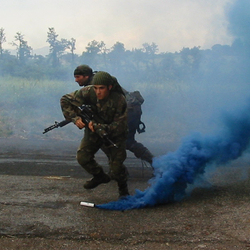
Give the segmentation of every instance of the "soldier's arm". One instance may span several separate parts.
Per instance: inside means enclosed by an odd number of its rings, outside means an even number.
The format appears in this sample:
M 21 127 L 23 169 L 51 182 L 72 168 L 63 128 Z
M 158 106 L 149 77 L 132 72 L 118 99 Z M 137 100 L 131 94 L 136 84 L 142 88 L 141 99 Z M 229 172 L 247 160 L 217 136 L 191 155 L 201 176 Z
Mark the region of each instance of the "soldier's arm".
M 110 136 L 114 137 L 125 132 L 127 129 L 127 104 L 125 99 L 124 96 L 121 96 L 121 97 L 117 103 L 116 108 L 116 112 L 113 121 L 109 124 L 101 124 L 95 123 L 93 124 L 94 128 L 95 131 L 102 130 L 106 131 Z
M 60 102 L 62 112 L 66 120 L 70 120 L 77 125 L 79 128 L 82 127 L 82 124 L 79 124 L 79 120 L 77 124 L 76 123 L 76 121 L 80 119 L 79 113 L 80 113 L 79 107 L 83 104 L 84 104 L 88 97 L 89 92 L 89 88 L 87 87 L 77 90 L 76 91 L 65 95 L 61 97 Z

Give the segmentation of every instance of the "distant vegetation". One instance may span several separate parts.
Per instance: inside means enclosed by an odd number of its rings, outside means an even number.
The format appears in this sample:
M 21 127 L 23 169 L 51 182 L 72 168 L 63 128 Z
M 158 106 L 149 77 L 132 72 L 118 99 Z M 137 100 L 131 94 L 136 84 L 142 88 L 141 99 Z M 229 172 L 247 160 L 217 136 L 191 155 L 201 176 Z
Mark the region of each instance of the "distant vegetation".
M 49 28 L 47 39 L 50 49 L 49 54 L 45 56 L 32 54 L 32 49 L 21 33 L 17 33 L 13 42 L 17 52 L 15 56 L 3 48 L 6 41 L 3 27 L 0 31 L 0 89 L 1 93 L 0 108 L 0 137 L 16 136 L 31 137 L 41 137 L 43 128 L 58 120 L 63 119 L 59 105 L 59 100 L 62 95 L 78 88 L 73 78 L 73 71 L 77 65 L 88 64 L 95 70 L 102 70 L 107 71 L 118 78 L 119 82 L 128 90 L 139 89 L 145 98 L 144 111 L 144 119 L 149 124 L 148 129 L 153 131 L 149 134 L 145 133 L 150 141 L 154 140 L 157 133 L 165 133 L 169 138 L 174 136 L 173 127 L 177 133 L 181 133 L 181 126 L 188 126 L 188 122 L 184 118 L 188 116 L 194 120 L 205 114 L 196 107 L 210 107 L 214 100 L 207 95 L 216 95 L 219 100 L 230 89 L 234 94 L 239 86 L 247 94 L 250 77 L 249 65 L 250 59 L 249 43 L 238 39 L 231 45 L 214 45 L 211 49 L 201 50 L 199 46 L 191 48 L 183 48 L 179 51 L 174 53 L 166 52 L 158 54 L 158 46 L 154 43 L 150 44 L 146 43 L 141 47 L 126 51 L 124 43 L 118 42 L 108 49 L 103 41 L 92 41 L 87 44 L 85 51 L 80 55 L 75 54 L 75 49 L 76 40 L 59 39 L 54 28 Z M 53 134 L 53 137 L 66 137 L 65 128 Z M 80 132 L 76 131 L 74 136 L 78 137 Z M 164 118 L 159 122 L 155 122 L 162 116 Z M 196 98 L 201 98 L 200 105 Z
M 28 45 L 28 41 L 25 40 L 24 35 L 18 32 L 11 43 L 16 50 L 16 55 L 11 55 L 9 51 L 4 49 L 6 41 L 5 33 L 3 27 L 0 30 L 0 76 L 10 76 L 30 79 L 41 80 L 47 79 L 52 80 L 72 80 L 72 72 L 77 65 L 84 64 L 88 64 L 95 70 L 104 70 L 109 72 L 116 76 L 121 82 L 133 84 L 133 82 L 150 82 L 164 84 L 168 82 L 193 82 L 197 80 L 204 82 L 230 80 L 238 75 L 248 78 L 250 73 L 247 73 L 245 64 L 249 63 L 249 44 L 238 39 L 231 45 L 221 45 L 217 44 L 208 50 L 201 50 L 199 46 L 191 48 L 183 48 L 179 51 L 174 53 L 166 52 L 162 53 L 158 53 L 158 46 L 154 43 L 150 44 L 146 43 L 142 44 L 142 48 L 135 48 L 131 50 L 127 50 L 122 42 L 116 42 L 111 48 L 107 48 L 103 41 L 92 41 L 87 44 L 85 51 L 80 55 L 75 54 L 76 46 L 76 41 L 73 37 L 69 40 L 65 39 L 59 39 L 57 34 L 54 28 L 49 28 L 47 35 L 47 42 L 50 49 L 48 55 L 44 56 L 31 53 L 34 50 Z

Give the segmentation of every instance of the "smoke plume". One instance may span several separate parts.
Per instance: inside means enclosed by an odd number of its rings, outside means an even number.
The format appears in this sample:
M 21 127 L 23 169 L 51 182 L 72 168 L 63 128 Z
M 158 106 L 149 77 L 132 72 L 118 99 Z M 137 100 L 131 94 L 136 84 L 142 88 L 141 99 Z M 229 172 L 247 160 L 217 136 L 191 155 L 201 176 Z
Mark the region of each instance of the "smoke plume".
M 250 43 L 250 35 L 249 31 L 250 23 L 250 14 L 249 10 L 250 6 L 250 2 L 247 0 L 237 0 L 228 8 L 227 13 L 227 15 L 229 23 L 228 29 L 235 38 L 239 38 L 244 42 Z
M 247 148 L 250 140 L 250 117 L 249 113 L 250 107 L 250 102 L 245 109 L 239 110 L 234 114 L 223 114 L 224 129 L 218 133 L 218 135 L 203 136 L 198 133 L 193 134 L 185 138 L 181 146 L 175 152 L 171 152 L 156 158 L 155 157 L 153 162 L 154 172 L 154 177 L 149 180 L 149 187 L 144 191 L 136 190 L 136 192 L 133 196 L 129 196 L 123 199 L 105 204 L 97 205 L 98 208 L 114 210 L 127 210 L 154 206 L 158 204 L 163 204 L 175 201 L 179 201 L 185 197 L 188 184 L 194 184 L 196 179 L 205 173 L 207 167 L 212 164 L 216 166 L 227 163 L 240 157 Z

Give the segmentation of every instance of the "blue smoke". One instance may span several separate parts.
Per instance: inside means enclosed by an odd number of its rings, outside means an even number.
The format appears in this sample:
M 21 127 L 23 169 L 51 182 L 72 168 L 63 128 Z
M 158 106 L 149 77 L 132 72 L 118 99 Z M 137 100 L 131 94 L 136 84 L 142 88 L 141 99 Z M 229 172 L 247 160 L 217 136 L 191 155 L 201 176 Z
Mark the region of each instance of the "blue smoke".
M 228 28 L 232 35 L 234 35 L 236 39 L 237 38 L 241 39 L 244 42 L 250 43 L 250 34 L 249 30 L 250 24 L 250 1 L 248 0 L 236 0 L 236 1 L 232 3 L 229 7 L 226 12 L 229 23 Z
M 179 201 L 187 196 L 186 191 L 188 184 L 194 184 L 195 180 L 205 173 L 205 169 L 211 164 L 215 165 L 222 164 L 226 164 L 235 159 L 239 158 L 249 145 L 250 137 L 250 103 L 245 110 L 239 110 L 236 115 L 223 114 L 224 127 L 223 131 L 214 136 L 203 136 L 199 133 L 193 134 L 185 138 L 181 146 L 175 152 L 171 152 L 159 157 L 155 158 L 153 162 L 154 172 L 154 177 L 149 180 L 149 187 L 144 191 L 136 190 L 135 195 L 127 197 L 123 199 L 105 204 L 97 205 L 98 208 L 114 210 L 124 210 L 135 209 L 154 206 L 158 204 L 163 204 L 175 201 Z

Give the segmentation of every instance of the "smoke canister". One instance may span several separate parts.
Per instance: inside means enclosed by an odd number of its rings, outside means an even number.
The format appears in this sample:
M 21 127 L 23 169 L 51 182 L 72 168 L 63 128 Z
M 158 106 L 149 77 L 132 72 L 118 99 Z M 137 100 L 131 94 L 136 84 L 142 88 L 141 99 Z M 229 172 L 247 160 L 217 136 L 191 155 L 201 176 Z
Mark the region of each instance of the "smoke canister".
M 80 205 L 88 207 L 95 207 L 95 204 L 94 203 L 84 202 L 80 202 Z

